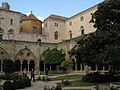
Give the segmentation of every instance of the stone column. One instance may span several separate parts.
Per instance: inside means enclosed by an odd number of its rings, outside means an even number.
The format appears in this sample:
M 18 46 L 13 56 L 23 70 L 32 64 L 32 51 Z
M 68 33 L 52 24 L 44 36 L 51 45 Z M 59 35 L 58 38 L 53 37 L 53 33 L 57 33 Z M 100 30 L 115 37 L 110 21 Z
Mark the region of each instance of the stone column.
M 20 65 L 20 70 L 22 73 L 22 60 L 20 63 L 21 67 Z
M 50 66 L 50 72 L 51 70 L 51 64 Z
M 96 71 L 98 71 L 98 68 L 96 64 Z
M 80 64 L 81 70 L 82 72 L 82 64 Z
M 28 70 L 27 70 L 29 73 L 30 69 L 29 64 L 30 64 L 28 60 Z
M 75 71 L 77 71 L 77 62 L 75 58 Z
M 1 62 L 1 73 L 3 70 L 3 62 Z
M 103 65 L 103 71 L 105 71 L 105 67 Z

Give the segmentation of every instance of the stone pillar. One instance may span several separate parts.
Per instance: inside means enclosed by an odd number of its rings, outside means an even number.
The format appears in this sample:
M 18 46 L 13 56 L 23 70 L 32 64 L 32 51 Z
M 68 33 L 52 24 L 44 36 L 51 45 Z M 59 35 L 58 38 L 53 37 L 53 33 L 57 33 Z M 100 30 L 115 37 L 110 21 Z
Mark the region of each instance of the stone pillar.
M 51 64 L 50 66 L 50 72 L 51 70 Z
M 82 72 L 82 64 L 80 64 L 81 70 Z
M 1 62 L 1 73 L 3 70 L 3 62 Z
M 103 71 L 105 71 L 105 67 L 103 65 Z
M 98 68 L 96 64 L 96 71 L 98 71 Z
M 75 61 L 75 69 L 77 72 L 77 63 Z
M 30 64 L 28 60 L 28 70 L 27 70 L 29 73 L 30 69 L 29 64 Z
M 57 71 L 59 71 L 59 68 L 57 64 L 56 69 L 57 67 Z
M 20 68 L 21 73 L 22 71 L 22 60 L 20 64 L 21 65 Z
M 77 62 L 75 58 L 75 71 L 77 71 Z

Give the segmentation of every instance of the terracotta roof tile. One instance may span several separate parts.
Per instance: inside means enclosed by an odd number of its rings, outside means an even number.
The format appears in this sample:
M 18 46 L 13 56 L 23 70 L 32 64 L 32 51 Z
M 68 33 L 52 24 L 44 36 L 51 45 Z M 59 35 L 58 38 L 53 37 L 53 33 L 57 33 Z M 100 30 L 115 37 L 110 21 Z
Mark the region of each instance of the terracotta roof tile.
M 31 14 L 27 16 L 27 19 L 39 20 L 35 15 L 31 13 Z
M 49 19 L 49 17 L 52 18 L 62 20 L 66 20 L 68 18 L 66 17 L 60 16 L 53 14 L 48 17 Z

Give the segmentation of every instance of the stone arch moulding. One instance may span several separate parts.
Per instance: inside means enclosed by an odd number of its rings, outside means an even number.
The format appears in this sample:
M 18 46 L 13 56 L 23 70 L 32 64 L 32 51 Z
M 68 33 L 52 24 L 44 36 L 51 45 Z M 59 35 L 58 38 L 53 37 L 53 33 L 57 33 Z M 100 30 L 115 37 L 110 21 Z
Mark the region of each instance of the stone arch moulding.
M 7 51 L 1 47 L 0 48 L 0 60 L 6 59 L 10 59 L 10 57 Z
M 29 61 L 34 60 L 35 62 L 36 58 L 32 51 L 26 47 L 23 49 L 18 51 L 16 55 L 15 56 L 15 60 L 20 60 L 21 61 L 25 60 Z

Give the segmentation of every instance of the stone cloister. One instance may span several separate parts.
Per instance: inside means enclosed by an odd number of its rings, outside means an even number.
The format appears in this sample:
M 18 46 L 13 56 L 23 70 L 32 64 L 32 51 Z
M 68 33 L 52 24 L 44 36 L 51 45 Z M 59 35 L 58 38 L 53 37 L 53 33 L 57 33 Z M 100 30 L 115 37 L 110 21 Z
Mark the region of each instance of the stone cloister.
M 51 65 L 45 65 L 44 60 L 44 55 L 45 53 L 48 49 L 57 48 L 60 50 L 64 50 L 63 51 L 66 55 L 66 59 L 72 60 L 73 62 L 73 66 L 72 70 L 75 71 L 84 72 L 89 71 L 93 71 L 93 72 L 98 70 L 105 71 L 109 69 L 109 66 L 105 66 L 107 67 L 92 65 L 93 66 L 89 67 L 86 65 L 82 63 L 81 63 L 74 58 L 75 57 L 70 57 L 69 53 L 68 55 L 68 51 L 69 51 L 76 46 L 76 41 L 82 37 L 76 37 L 78 38 L 74 38 L 70 40 L 67 40 L 63 42 L 57 44 L 51 43 L 36 42 L 24 41 L 8 40 L 0 40 L 0 70 L 1 72 L 4 71 L 4 66 L 3 68 L 4 60 L 6 59 L 10 59 L 14 61 L 15 65 L 15 70 L 18 71 L 23 71 L 25 68 L 27 71 L 31 71 L 33 68 L 36 72 L 43 71 L 44 71 L 46 67 L 49 68 L 50 71 L 53 71 L 58 70 L 57 66 L 53 65 L 49 66 Z

